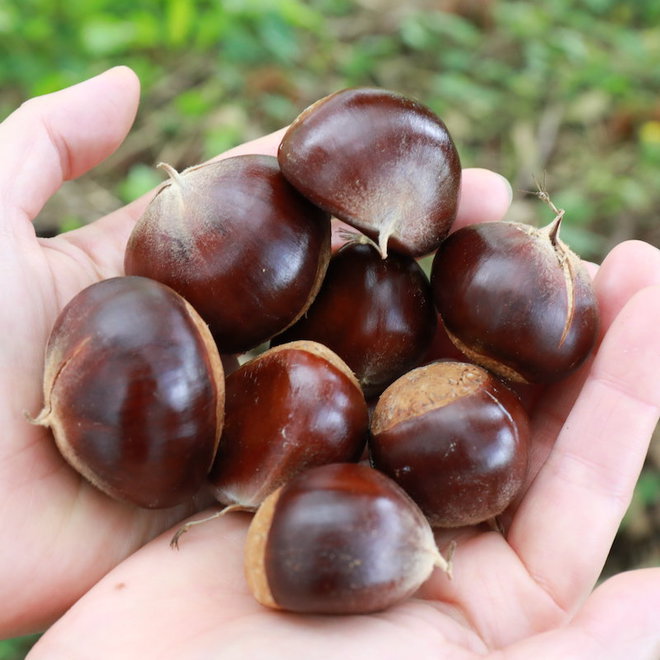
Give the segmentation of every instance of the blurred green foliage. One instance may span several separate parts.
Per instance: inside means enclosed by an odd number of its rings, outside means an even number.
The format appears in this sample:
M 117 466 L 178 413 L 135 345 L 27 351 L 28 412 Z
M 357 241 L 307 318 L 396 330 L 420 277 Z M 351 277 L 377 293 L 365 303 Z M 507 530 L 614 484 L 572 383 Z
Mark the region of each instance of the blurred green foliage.
M 1 641 L 0 642 L 0 660 L 23 660 L 38 638 L 37 634 L 23 637 Z
M 136 0 L 1 0 L 0 5 L 0 118 L 5 116 L 26 98 L 60 89 L 121 63 L 137 71 L 143 86 L 141 109 L 133 131 L 116 156 L 92 175 L 118 204 L 130 201 L 155 186 L 163 177 L 153 166 L 163 158 L 182 168 L 290 122 L 307 104 L 341 87 L 376 84 L 413 96 L 442 115 L 457 143 L 464 165 L 490 167 L 508 176 L 516 192 L 512 218 L 547 223 L 550 212 L 523 194 L 543 178 L 556 204 L 565 209 L 564 239 L 583 255 L 598 261 L 616 241 L 638 237 L 660 245 L 658 170 L 660 166 L 660 3 L 656 0 L 555 0 L 543 3 L 514 0 L 453 1 L 449 0 Z M 634 505 L 648 508 L 660 495 L 657 472 L 645 472 Z M 65 231 L 91 219 L 97 209 L 65 211 L 46 221 Z M 22 640 L 0 644 L 0 660 L 22 658 Z
M 516 189 L 528 189 L 547 171 L 550 191 L 566 209 L 565 238 L 585 256 L 598 260 L 615 241 L 635 236 L 658 242 L 656 210 L 660 204 L 656 175 L 660 160 L 660 5 L 654 0 L 623 3 L 617 0 L 556 0 L 551 3 L 502 0 L 480 2 L 412 1 L 403 6 L 391 0 L 112 0 L 6 0 L 0 7 L 0 115 L 5 115 L 23 99 L 70 85 L 117 63 L 128 64 L 138 73 L 143 85 L 142 122 L 152 122 L 153 147 L 183 139 L 196 146 L 179 150 L 185 163 L 211 156 L 240 142 L 288 123 L 308 103 L 343 86 L 373 84 L 395 89 L 424 101 L 444 118 L 456 140 L 465 164 L 492 167 L 510 177 Z M 145 173 L 153 162 L 145 149 L 139 159 L 109 181 L 119 200 L 126 201 L 150 188 L 159 177 Z M 532 209 L 520 205 L 521 219 L 541 222 L 550 218 L 536 206 Z
M 657 224 L 658 193 L 657 172 L 660 161 L 660 4 L 654 0 L 623 3 L 617 0 L 557 0 L 546 4 L 509 0 L 486 0 L 480 3 L 412 0 L 403 8 L 391 0 L 66 0 L 4 0 L 0 7 L 0 115 L 6 115 L 25 98 L 57 90 L 117 64 L 129 64 L 139 75 L 143 85 L 143 108 L 136 130 L 156 127 L 143 153 L 156 153 L 163 143 L 192 141 L 195 147 L 185 157 L 208 157 L 253 136 L 280 127 L 316 98 L 343 86 L 369 84 L 387 86 L 421 99 L 445 118 L 455 138 L 465 164 L 493 166 L 517 182 L 529 182 L 547 172 L 556 203 L 567 208 L 568 229 L 595 255 L 621 220 L 639 219 L 638 229 Z M 106 174 L 119 200 L 130 201 L 162 179 L 147 157 Z M 66 227 L 76 226 L 76 218 L 65 218 Z

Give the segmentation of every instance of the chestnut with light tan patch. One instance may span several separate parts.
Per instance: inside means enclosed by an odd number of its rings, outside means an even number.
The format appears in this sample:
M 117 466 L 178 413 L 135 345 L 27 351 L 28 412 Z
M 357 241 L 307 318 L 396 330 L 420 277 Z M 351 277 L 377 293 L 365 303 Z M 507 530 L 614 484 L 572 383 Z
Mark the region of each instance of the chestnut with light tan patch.
M 427 580 L 435 566 L 450 574 L 450 562 L 441 555 L 435 543 L 431 528 L 420 510 L 399 486 L 378 471 L 362 464 L 333 464 L 318 467 L 303 472 L 266 498 L 252 521 L 246 541 L 245 570 L 249 587 L 256 599 L 265 606 L 301 613 L 334 614 L 357 614 L 381 611 L 409 597 Z
M 526 474 L 530 431 L 527 415 L 518 397 L 493 375 L 477 365 L 449 361 L 433 363 L 409 372 L 393 383 L 381 396 L 372 415 L 369 448 L 372 464 L 397 482 L 416 502 L 434 527 L 454 527 L 479 523 L 497 516 L 510 504 L 521 488 Z

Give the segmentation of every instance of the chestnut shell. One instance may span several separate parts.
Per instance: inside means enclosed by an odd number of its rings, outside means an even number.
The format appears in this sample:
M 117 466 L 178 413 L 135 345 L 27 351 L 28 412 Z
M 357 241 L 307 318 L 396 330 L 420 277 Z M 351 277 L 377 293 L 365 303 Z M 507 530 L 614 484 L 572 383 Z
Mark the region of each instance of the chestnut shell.
M 367 396 L 378 394 L 396 378 L 418 364 L 433 339 L 437 323 L 437 317 L 428 280 L 420 266 L 410 257 L 393 253 L 385 260 L 371 244 L 350 243 L 343 246 L 332 258 L 319 293 L 305 315 L 293 326 L 273 340 L 275 344 L 298 339 L 307 339 L 326 345 L 341 357 L 355 373 Z
M 365 465 L 348 463 L 321 466 L 303 472 L 268 497 L 257 512 L 250 527 L 246 544 L 246 574 L 251 591 L 263 605 L 295 612 L 327 614 L 357 614 L 382 610 L 412 595 L 429 576 L 435 565 L 447 567 L 436 546 L 431 529 L 420 510 L 399 486 L 382 474 Z
M 159 508 L 172 506 L 190 499 L 204 483 L 215 453 L 223 422 L 224 384 L 221 360 L 207 327 L 188 303 L 170 288 L 143 277 L 116 277 L 93 284 L 74 297 L 57 317 L 47 345 L 44 384 L 45 407 L 37 421 L 51 428 L 62 455 L 81 474 L 106 494 L 142 507 Z
M 466 363 L 443 361 L 424 366 L 407 373 L 390 386 L 381 396 L 372 415 L 369 448 L 372 465 L 394 479 L 422 509 L 432 526 L 451 527 L 476 524 L 499 515 L 517 495 L 526 476 L 530 433 L 528 417 L 518 397 L 497 378 L 481 367 Z
M 294 322 L 305 310 L 317 292 L 330 256 L 330 216 L 304 198 L 283 176 L 274 156 L 244 155 L 196 166 L 177 174 L 160 189 L 136 225 L 129 239 L 125 255 L 125 273 L 150 277 L 170 286 L 187 299 L 208 324 L 222 353 L 240 353 L 262 343 Z
M 472 360 L 511 380 L 530 383 L 549 383 L 561 379 L 580 366 L 589 355 L 597 340 L 599 321 L 598 304 L 589 276 L 577 257 L 558 237 L 558 224 L 539 230 L 520 223 L 500 222 L 466 226 L 452 233 L 439 248 L 434 258 L 431 275 L 434 300 L 449 336 L 459 349 Z
M 245 508 L 256 508 L 267 495 L 301 471 L 321 464 L 359 460 L 366 444 L 368 429 L 368 414 L 366 401 L 358 382 L 345 364 L 325 346 L 309 341 L 298 341 L 272 348 L 243 365 L 226 378 L 225 422 L 217 454 L 209 478 L 217 499 L 227 505 L 240 505 Z
M 379 242 L 382 254 L 387 254 L 387 248 L 415 257 L 431 253 L 447 234 L 456 214 L 461 178 L 461 167 L 458 154 L 445 125 L 431 110 L 417 102 L 394 92 L 376 88 L 355 88 L 338 91 L 318 101 L 302 112 L 291 125 L 281 141 L 278 158 L 284 176 L 309 199 L 322 208 Z

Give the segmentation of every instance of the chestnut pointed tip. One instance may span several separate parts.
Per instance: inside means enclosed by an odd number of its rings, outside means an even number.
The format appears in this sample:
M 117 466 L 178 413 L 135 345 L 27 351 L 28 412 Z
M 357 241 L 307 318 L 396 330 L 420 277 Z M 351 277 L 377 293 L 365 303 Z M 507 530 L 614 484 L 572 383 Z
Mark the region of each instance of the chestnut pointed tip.
M 548 236 L 551 243 L 555 248 L 558 244 L 559 238 L 559 233 L 562 221 L 565 214 L 565 210 L 561 209 L 553 220 L 548 227 Z
M 26 410 L 23 411 L 23 415 L 27 422 L 31 424 L 36 426 L 49 427 L 50 425 L 49 419 L 51 415 L 52 411 L 51 406 L 46 406 L 36 415 L 38 416 L 33 416 Z
M 388 255 L 387 248 L 388 241 L 390 236 L 391 235 L 386 233 L 382 232 L 379 234 L 378 249 L 382 259 L 386 259 Z
M 562 220 L 565 214 L 565 210 L 557 207 L 551 199 L 549 194 L 542 185 L 539 185 L 539 189 L 535 194 L 540 200 L 546 203 L 555 214 L 554 218 L 544 230 L 547 234 L 551 243 L 555 248 L 558 244 L 559 232 Z
M 176 180 L 180 179 L 180 174 L 173 166 L 166 162 L 162 161 L 158 163 L 156 167 L 165 171 L 170 178 Z
M 185 186 L 183 178 L 181 173 L 168 163 L 162 161 L 157 164 L 157 168 L 165 171 L 169 178 L 161 184 L 161 189 L 169 185 L 174 184 L 179 194 L 179 203 L 183 206 L 183 193 Z
M 382 258 L 386 259 L 388 255 L 387 247 L 389 240 L 394 234 L 399 224 L 399 217 L 394 213 L 387 221 L 382 228 L 379 229 L 378 234 L 378 247 Z
M 343 248 L 349 245 L 369 245 L 379 253 L 385 259 L 387 256 L 387 251 L 384 255 L 380 245 L 370 237 L 356 230 L 341 229 L 338 234 L 344 242 Z
M 453 579 L 453 561 L 457 545 L 456 541 L 452 540 L 450 543 L 445 557 L 436 546 L 434 566 L 438 568 L 451 580 Z

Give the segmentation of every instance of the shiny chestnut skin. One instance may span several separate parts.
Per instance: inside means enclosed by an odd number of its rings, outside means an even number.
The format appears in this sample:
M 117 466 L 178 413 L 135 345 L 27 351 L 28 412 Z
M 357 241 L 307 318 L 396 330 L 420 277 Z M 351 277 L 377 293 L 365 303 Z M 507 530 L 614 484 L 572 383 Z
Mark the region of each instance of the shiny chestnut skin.
M 510 380 L 527 383 L 548 383 L 557 381 L 579 367 L 592 351 L 598 335 L 599 317 L 597 301 L 589 276 L 577 257 L 558 237 L 559 219 L 544 229 L 536 229 L 523 224 L 507 222 L 477 224 L 461 228 L 449 236 L 439 248 L 434 258 L 431 275 L 434 300 L 450 338 L 467 357 Z
M 381 395 L 372 416 L 369 448 L 372 465 L 390 476 L 412 497 L 435 527 L 453 527 L 476 524 L 499 515 L 517 495 L 526 476 L 530 433 L 527 414 L 517 396 L 497 378 L 482 368 L 468 363 L 447 361 L 433 363 L 408 372 L 394 383 Z
M 456 214 L 461 177 L 461 167 L 458 154 L 445 125 L 431 110 L 415 101 L 393 92 L 375 88 L 354 88 L 336 92 L 318 101 L 302 112 L 290 126 L 280 144 L 278 159 L 284 176 L 308 198 L 338 218 L 355 227 L 378 242 L 383 256 L 389 249 L 415 257 L 432 253 L 447 234 Z
M 296 324 L 274 339 L 275 343 L 301 339 L 308 339 L 324 344 L 339 355 L 355 373 L 367 396 L 378 394 L 391 382 L 410 368 L 416 366 L 432 341 L 437 322 L 428 279 L 415 260 L 406 256 L 393 253 L 384 260 L 371 244 L 350 243 L 341 248 L 331 259 L 322 287 L 306 314 Z
M 209 478 L 217 499 L 225 505 L 240 505 L 245 509 L 255 509 L 267 495 L 299 472 L 317 465 L 358 460 L 366 444 L 368 429 L 368 414 L 366 402 L 358 382 L 343 361 L 323 345 L 307 341 L 298 341 L 272 348 L 243 365 L 226 378 L 225 423 L 217 454 Z
M 84 477 L 111 497 L 147 508 L 165 508 L 189 500 L 204 483 L 215 454 L 223 422 L 224 384 L 222 365 L 214 341 L 200 317 L 183 298 L 164 285 L 143 277 L 118 277 L 98 282 L 83 290 L 66 305 L 55 322 L 47 345 L 44 381 L 45 408 L 35 421 L 51 428 L 62 455 Z
M 438 566 L 449 572 L 449 566 L 436 547 L 431 529 L 418 507 L 393 481 L 370 467 L 359 464 L 332 464 L 311 469 L 300 474 L 268 497 L 257 511 L 250 526 L 246 543 L 245 570 L 250 590 L 259 602 L 269 607 L 303 613 L 332 614 L 355 614 L 381 611 L 411 596 Z
M 327 214 L 300 195 L 284 178 L 274 156 L 246 155 L 221 160 L 190 168 L 179 174 L 169 168 L 171 178 L 157 193 L 130 236 L 125 255 L 125 273 L 150 277 L 171 286 L 191 303 L 208 324 L 222 353 L 240 353 L 262 343 L 294 322 L 305 310 L 318 290 L 330 255 L 330 220 Z

